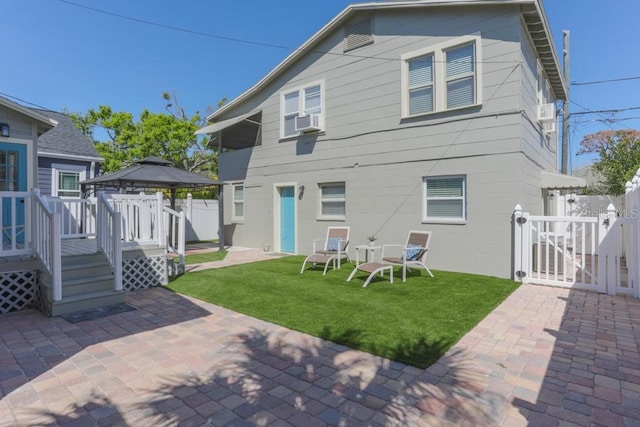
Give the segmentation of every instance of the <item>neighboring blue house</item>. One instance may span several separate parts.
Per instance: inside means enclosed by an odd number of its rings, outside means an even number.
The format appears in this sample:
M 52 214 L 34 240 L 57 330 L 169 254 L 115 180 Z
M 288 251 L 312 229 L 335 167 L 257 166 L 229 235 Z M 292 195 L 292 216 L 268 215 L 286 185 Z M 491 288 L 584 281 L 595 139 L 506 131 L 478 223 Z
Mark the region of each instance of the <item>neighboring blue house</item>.
M 79 182 L 93 178 L 98 175 L 100 163 L 104 161 L 95 148 L 92 141 L 79 130 L 69 117 L 61 113 L 45 110 L 34 110 L 58 122 L 57 126 L 38 137 L 37 151 L 38 165 L 37 185 L 42 195 L 57 197 L 70 197 L 77 198 L 81 197 Z

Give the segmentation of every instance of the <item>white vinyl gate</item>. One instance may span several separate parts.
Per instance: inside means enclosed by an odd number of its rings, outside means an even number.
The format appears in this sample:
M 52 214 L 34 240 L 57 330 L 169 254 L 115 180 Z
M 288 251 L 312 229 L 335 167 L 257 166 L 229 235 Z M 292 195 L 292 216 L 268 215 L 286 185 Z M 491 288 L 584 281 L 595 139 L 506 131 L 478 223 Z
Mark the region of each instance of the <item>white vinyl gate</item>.
M 514 278 L 522 282 L 589 290 L 612 294 L 630 294 L 638 297 L 638 236 L 639 220 L 637 216 L 626 217 L 618 216 L 613 205 L 609 205 L 607 212 L 593 217 L 581 217 L 535 216 L 523 211 L 518 204 L 514 212 Z

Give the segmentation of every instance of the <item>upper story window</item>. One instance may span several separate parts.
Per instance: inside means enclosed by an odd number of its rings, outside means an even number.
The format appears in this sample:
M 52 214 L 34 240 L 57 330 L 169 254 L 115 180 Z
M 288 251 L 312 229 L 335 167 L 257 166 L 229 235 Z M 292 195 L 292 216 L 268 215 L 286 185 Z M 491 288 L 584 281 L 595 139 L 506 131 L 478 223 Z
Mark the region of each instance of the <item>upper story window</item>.
M 423 179 L 424 185 L 424 190 L 423 221 L 448 222 L 461 222 L 466 221 L 466 176 L 442 176 L 426 177 Z
M 537 78 L 537 96 L 539 105 L 546 104 L 550 102 L 549 98 L 549 86 L 547 77 L 542 65 L 542 64 L 539 60 L 537 64 L 538 69 Z
M 479 48 L 481 39 L 479 35 L 472 35 L 459 38 L 449 43 L 441 44 L 402 55 L 402 117 L 408 117 L 474 106 L 481 104 L 481 84 L 480 55 Z
M 424 56 L 408 61 L 408 77 L 409 85 L 408 89 L 409 103 L 409 114 L 412 115 L 427 113 L 433 111 L 434 107 L 433 103 L 434 99 L 434 80 L 434 54 Z
M 244 219 L 244 188 L 243 184 L 233 184 L 233 211 L 232 215 L 233 219 Z
M 285 138 L 298 135 L 302 131 L 307 130 L 322 130 L 324 127 L 324 119 L 323 115 L 324 105 L 324 90 L 322 82 L 316 82 L 316 83 L 289 91 L 282 93 L 282 110 L 281 137 Z M 309 120 L 300 121 L 300 118 L 309 118 Z
M 471 43 L 466 45 L 445 51 L 446 61 L 446 79 L 447 109 L 459 108 L 476 104 L 475 99 L 475 83 L 476 79 L 475 70 L 475 43 Z
M 82 166 L 58 164 L 52 164 L 52 187 L 51 195 L 55 197 L 66 197 L 81 198 L 81 193 L 80 182 L 86 179 L 86 168 Z

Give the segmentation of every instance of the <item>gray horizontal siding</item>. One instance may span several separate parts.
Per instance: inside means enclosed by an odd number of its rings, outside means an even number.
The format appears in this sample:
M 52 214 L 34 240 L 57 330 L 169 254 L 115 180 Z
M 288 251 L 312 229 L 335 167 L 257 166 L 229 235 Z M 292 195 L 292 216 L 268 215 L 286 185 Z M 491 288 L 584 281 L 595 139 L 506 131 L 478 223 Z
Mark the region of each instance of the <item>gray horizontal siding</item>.
M 480 162 L 473 158 L 463 159 L 426 161 L 403 165 L 401 174 L 397 166 L 383 165 L 346 169 L 338 171 L 325 170 L 306 173 L 283 173 L 279 175 L 262 177 L 260 186 L 245 186 L 245 220 L 233 225 L 233 244 L 257 247 L 274 247 L 272 231 L 275 187 L 278 183 L 295 183 L 296 188 L 305 185 L 304 195 L 295 202 L 298 212 L 298 253 L 310 253 L 313 239 L 324 237 L 327 225 L 344 224 L 352 227 L 352 248 L 350 252 L 353 257 L 353 246 L 366 243 L 366 236 L 376 233 L 380 243 L 404 243 L 408 229 L 432 230 L 434 234 L 429 262 L 434 268 L 455 271 L 467 271 L 508 277 L 510 273 L 511 230 L 510 217 L 514 207 L 522 198 L 522 174 L 513 176 L 513 166 L 522 168 L 524 161 L 520 154 L 490 156 Z M 464 174 L 467 178 L 467 199 L 468 221 L 467 225 L 422 224 L 422 184 L 424 176 L 435 176 L 444 174 Z M 319 183 L 344 181 L 346 186 L 346 221 L 317 221 L 319 209 Z M 229 205 L 231 201 L 229 196 L 225 201 Z
M 538 89 L 537 76 L 537 64 L 533 46 L 523 27 L 521 30 L 523 63 L 522 70 L 520 93 L 523 111 L 528 120 L 523 121 L 522 136 L 523 151 L 536 163 L 541 167 L 549 171 L 557 172 L 558 156 L 557 150 L 558 146 L 557 142 L 558 132 L 549 136 L 545 134 L 537 120 L 537 107 L 538 103 L 537 94 Z
M 352 247 L 366 242 L 366 236 L 376 233 L 380 243 L 403 243 L 409 229 L 425 229 L 434 231 L 430 264 L 437 269 L 464 271 L 509 277 L 511 264 L 511 214 L 516 203 L 540 204 L 540 173 L 538 163 L 549 164 L 550 153 L 535 149 L 535 132 L 526 130 L 525 118 L 531 111 L 531 94 L 523 96 L 523 55 L 520 50 L 521 26 L 518 7 L 473 8 L 478 13 L 460 13 L 460 9 L 430 8 L 427 14 L 399 12 L 375 14 L 375 43 L 342 55 L 342 33 L 338 31 L 317 46 L 316 51 L 328 51 L 336 54 L 308 54 L 258 95 L 233 111 L 229 117 L 258 108 L 262 109 L 262 146 L 221 154 L 219 175 L 222 180 L 244 181 L 245 216 L 243 221 L 231 223 L 231 191 L 225 191 L 225 219 L 231 241 L 237 245 L 276 249 L 274 219 L 277 184 L 288 183 L 306 187 L 302 197 L 296 199 L 297 219 L 297 253 L 310 253 L 313 239 L 322 238 L 330 224 L 346 224 L 352 227 Z M 401 119 L 401 72 L 400 55 L 475 32 L 482 33 L 482 58 L 483 104 L 479 107 L 409 119 Z M 280 141 L 280 91 L 320 80 L 324 81 L 326 133 Z M 465 225 L 422 224 L 423 176 L 466 175 L 468 220 Z M 346 185 L 346 221 L 319 221 L 319 183 L 344 181 Z M 532 133 L 523 144 L 524 132 Z

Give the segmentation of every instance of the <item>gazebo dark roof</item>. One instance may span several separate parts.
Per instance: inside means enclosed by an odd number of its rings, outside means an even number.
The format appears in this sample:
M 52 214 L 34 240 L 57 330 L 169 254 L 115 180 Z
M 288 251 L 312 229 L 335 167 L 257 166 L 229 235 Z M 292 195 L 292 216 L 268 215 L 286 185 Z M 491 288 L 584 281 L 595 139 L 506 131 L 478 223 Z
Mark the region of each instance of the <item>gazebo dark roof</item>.
M 171 162 L 160 158 L 151 156 L 135 162 L 134 165 L 122 170 L 107 174 L 81 182 L 82 185 L 91 185 L 97 188 L 165 188 L 169 189 L 186 188 L 197 188 L 224 185 L 224 182 L 213 180 L 209 178 L 180 169 L 173 167 Z

